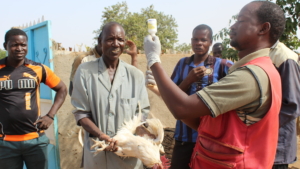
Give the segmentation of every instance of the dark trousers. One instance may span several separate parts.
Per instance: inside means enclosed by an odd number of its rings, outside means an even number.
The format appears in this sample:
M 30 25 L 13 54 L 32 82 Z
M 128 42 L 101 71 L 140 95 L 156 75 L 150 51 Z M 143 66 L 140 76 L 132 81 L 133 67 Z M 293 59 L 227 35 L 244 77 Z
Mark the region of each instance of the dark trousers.
M 191 156 L 193 152 L 193 148 L 195 147 L 195 143 L 191 142 L 187 142 L 177 141 L 175 139 L 175 145 L 173 149 L 172 159 L 171 161 L 171 165 L 170 169 L 190 169 L 189 165 L 191 158 Z
M 43 135 L 38 138 L 30 140 L 24 141 L 15 141 L 17 142 L 10 141 L 6 141 L 0 140 L 0 168 L 7 169 L 23 169 L 24 162 L 25 162 L 26 168 L 29 169 L 47 169 L 48 167 L 47 156 L 47 147 L 49 143 L 49 140 L 46 135 Z
M 288 169 L 288 164 L 281 164 L 279 165 L 273 165 L 272 169 Z

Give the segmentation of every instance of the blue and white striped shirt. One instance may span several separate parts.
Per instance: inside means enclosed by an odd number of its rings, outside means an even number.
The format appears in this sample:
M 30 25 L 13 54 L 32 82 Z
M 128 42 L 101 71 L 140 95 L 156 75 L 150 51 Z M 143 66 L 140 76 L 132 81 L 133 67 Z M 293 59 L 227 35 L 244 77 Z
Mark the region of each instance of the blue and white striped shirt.
M 192 57 L 187 57 L 180 59 L 175 68 L 171 77 L 174 83 L 175 83 L 179 86 L 182 81 L 186 78 L 189 72 L 190 71 L 194 68 L 201 66 L 205 66 L 207 68 L 211 68 L 214 72 L 210 75 L 204 76 L 199 82 L 201 83 L 193 83 L 189 89 L 188 91 L 184 91 L 189 95 L 191 95 L 202 89 L 207 86 L 218 81 L 228 73 L 229 66 L 230 67 L 233 63 L 231 61 L 215 57 L 209 55 L 205 61 L 197 65 L 194 65 L 194 55 L 190 56 Z M 177 120 L 175 134 L 174 136 L 176 141 L 191 142 L 196 142 L 198 132 L 194 130 L 187 126 L 182 122 L 179 120 Z

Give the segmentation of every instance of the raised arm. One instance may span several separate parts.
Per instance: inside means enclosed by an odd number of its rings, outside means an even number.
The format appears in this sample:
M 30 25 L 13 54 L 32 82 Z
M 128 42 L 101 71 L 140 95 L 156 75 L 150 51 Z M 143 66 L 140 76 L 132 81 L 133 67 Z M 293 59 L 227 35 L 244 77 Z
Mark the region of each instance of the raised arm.
M 130 55 L 131 57 L 131 65 L 136 66 L 134 67 L 138 68 L 138 63 L 137 56 L 138 58 L 137 53 L 137 48 L 134 42 L 130 40 L 127 40 L 126 44 L 128 45 L 129 49 L 130 50 L 126 50 L 126 53 Z
M 193 68 L 189 73 L 187 77 L 180 83 L 179 87 L 181 90 L 186 92 L 191 86 L 193 83 L 199 81 L 199 79 L 202 79 L 205 74 L 205 72 L 206 68 L 204 66 L 200 66 L 200 67 Z
M 184 92 L 169 78 L 167 74 L 163 69 L 160 63 L 155 63 L 150 67 L 152 71 L 162 98 L 173 115 L 176 119 L 182 120 L 192 118 L 197 118 L 205 115 L 209 115 L 211 114 L 209 110 L 203 102 L 196 94 L 189 96 Z
M 211 115 L 210 111 L 200 98 L 196 94 L 189 96 L 184 92 L 169 78 L 167 74 L 163 69 L 160 63 L 160 59 L 159 57 L 161 49 L 159 40 L 157 36 L 151 37 L 150 35 L 145 38 L 144 44 L 145 52 L 147 57 L 148 63 L 148 67 L 150 67 L 152 71 L 159 90 L 162 98 L 173 115 L 177 119 L 181 120 L 194 118 L 198 118 L 205 115 Z
M 188 75 L 184 80 L 180 82 L 179 80 L 180 74 L 180 62 L 184 60 L 180 60 L 177 64 L 172 74 L 171 78 L 174 83 L 178 85 L 181 90 L 185 92 L 189 90 L 189 89 L 193 83 L 199 81 L 199 79 L 203 78 L 205 71 L 206 68 L 203 66 L 198 67 L 191 70 Z M 153 75 L 151 70 L 147 70 L 146 73 L 146 86 L 153 92 L 159 96 L 160 96 L 160 93 L 156 85 L 156 82 Z

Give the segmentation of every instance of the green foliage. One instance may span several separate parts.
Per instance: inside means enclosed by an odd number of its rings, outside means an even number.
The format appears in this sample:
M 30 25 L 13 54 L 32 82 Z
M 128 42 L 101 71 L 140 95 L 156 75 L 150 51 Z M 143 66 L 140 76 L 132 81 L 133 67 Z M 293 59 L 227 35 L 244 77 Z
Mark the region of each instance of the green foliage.
M 300 28 L 300 1 L 298 0 L 276 0 L 276 4 L 280 6 L 283 10 L 285 13 L 286 19 L 286 23 L 285 30 L 283 34 L 280 38 L 280 41 L 293 50 L 296 50 L 299 46 L 300 48 L 300 42 L 296 35 L 298 27 L 299 26 Z
M 178 45 L 175 47 L 176 52 L 177 51 L 182 52 L 186 52 L 190 51 L 191 47 L 192 49 L 191 44 L 183 43 Z
M 279 40 L 292 50 L 295 50 L 300 47 L 300 43 L 299 39 L 296 34 L 297 32 L 298 27 L 300 27 L 300 4 L 299 0 L 276 0 L 276 4 L 280 6 L 283 10 L 285 13 L 286 19 L 286 23 L 285 30 L 283 34 L 280 38 Z M 221 39 L 224 41 L 222 43 L 223 47 L 222 56 L 223 58 L 227 58 L 233 60 L 238 60 L 238 56 L 237 53 L 238 53 L 235 49 L 230 46 L 230 42 L 229 33 L 230 29 L 229 28 L 232 21 L 236 21 L 237 16 L 233 16 L 230 20 L 229 22 L 229 26 L 226 28 L 224 28 L 215 35 L 214 36 L 214 40 Z
M 220 30 L 218 33 L 213 36 L 213 40 L 216 41 L 219 39 L 220 39 L 224 40 L 222 42 L 223 51 L 222 49 L 222 58 L 224 58 L 229 59 L 233 61 L 237 61 L 238 59 L 238 51 L 231 47 L 230 44 L 230 39 L 229 35 L 230 29 L 229 29 L 232 22 L 237 20 L 237 15 L 236 15 L 232 17 L 229 22 L 229 26 Z
M 102 16 L 102 24 L 100 29 L 94 31 L 96 39 L 99 34 L 102 27 L 107 23 L 113 21 L 120 23 L 123 27 L 125 29 L 127 38 L 133 41 L 136 45 L 139 50 L 143 50 L 143 42 L 144 38 L 148 33 L 147 26 L 147 22 L 146 24 L 147 19 L 153 18 L 157 19 L 157 36 L 159 36 L 162 46 L 162 50 L 173 48 L 175 43 L 177 42 L 177 28 L 178 26 L 175 19 L 170 15 L 166 15 L 162 12 L 157 12 L 159 11 L 154 10 L 154 6 L 152 5 L 146 8 L 141 9 L 141 13 L 133 13 L 128 11 L 128 7 L 126 2 L 122 2 L 111 6 L 103 8 L 105 9 Z
M 6 51 L 1 49 L 0 50 L 0 59 L 1 59 L 5 57 L 6 57 Z

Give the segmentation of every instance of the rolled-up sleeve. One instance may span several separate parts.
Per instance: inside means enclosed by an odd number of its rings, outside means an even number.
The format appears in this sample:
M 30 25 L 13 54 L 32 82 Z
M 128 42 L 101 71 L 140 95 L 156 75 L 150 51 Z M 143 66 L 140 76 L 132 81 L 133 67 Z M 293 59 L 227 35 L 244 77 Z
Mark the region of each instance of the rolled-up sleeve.
M 246 67 L 239 69 L 221 79 L 220 81 L 208 86 L 201 90 L 196 93 L 200 99 L 204 102 L 211 112 L 212 117 L 216 117 L 227 112 L 231 110 L 235 110 L 239 108 L 255 101 L 260 98 L 260 91 L 257 82 L 252 74 Z M 250 109 L 251 106 L 256 107 L 251 109 L 255 109 L 259 106 L 255 104 L 251 104 Z
M 87 71 L 82 68 L 82 66 L 81 64 L 75 74 L 73 82 L 73 94 L 72 92 L 71 102 L 75 109 L 73 112 L 74 115 L 78 126 L 79 124 L 80 126 L 79 121 L 80 119 L 85 118 L 91 118 L 91 111 L 88 97 L 87 90 L 87 85 L 86 87 L 87 81 L 87 76 L 85 75 L 85 71 Z
M 291 59 L 288 59 L 279 66 L 278 70 L 280 74 L 282 82 L 282 105 L 280 113 L 280 126 L 284 126 L 287 123 L 291 121 L 296 119 L 300 114 L 300 68 L 298 64 L 298 63 Z

